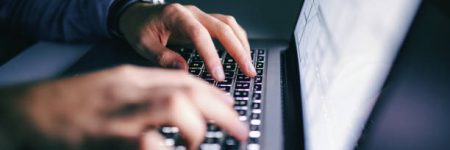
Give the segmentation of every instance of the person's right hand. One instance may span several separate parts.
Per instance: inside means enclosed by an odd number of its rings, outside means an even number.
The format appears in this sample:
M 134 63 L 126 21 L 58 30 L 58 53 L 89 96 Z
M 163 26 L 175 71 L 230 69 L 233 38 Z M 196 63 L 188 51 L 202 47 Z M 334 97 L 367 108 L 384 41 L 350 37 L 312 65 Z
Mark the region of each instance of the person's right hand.
M 238 115 L 232 108 L 233 99 L 220 90 L 182 71 L 154 69 L 130 66 L 122 66 L 116 68 L 71 78 L 46 82 L 31 88 L 20 106 L 26 110 L 25 115 L 39 132 L 50 137 L 63 139 L 69 143 L 78 143 L 87 138 L 119 137 L 129 139 L 140 139 L 147 131 L 155 131 L 162 125 L 169 125 L 178 127 L 189 148 L 194 150 L 202 142 L 206 131 L 206 122 L 212 120 L 230 134 L 239 140 L 246 140 L 248 132 L 246 126 L 238 120 Z M 163 141 L 146 141 L 152 143 L 158 143 Z

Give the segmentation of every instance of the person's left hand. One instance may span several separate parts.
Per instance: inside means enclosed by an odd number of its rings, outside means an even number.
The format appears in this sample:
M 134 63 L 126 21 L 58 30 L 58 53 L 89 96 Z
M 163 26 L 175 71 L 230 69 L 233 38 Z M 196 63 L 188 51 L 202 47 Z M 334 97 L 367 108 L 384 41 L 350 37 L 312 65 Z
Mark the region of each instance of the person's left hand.
M 178 68 L 187 69 L 187 64 L 183 57 L 165 46 L 170 42 L 178 43 L 186 41 L 192 41 L 198 52 L 205 62 L 207 69 L 211 71 L 212 76 L 217 80 L 223 80 L 225 77 L 221 63 L 211 37 L 218 39 L 229 53 L 236 61 L 240 67 L 242 72 L 248 76 L 254 77 L 256 72 L 252 63 L 250 53 L 250 48 L 246 33 L 238 24 L 233 17 L 220 14 L 207 14 L 196 7 L 191 5 L 184 6 L 176 3 L 165 5 L 153 5 L 142 3 L 136 3 L 129 7 L 120 18 L 120 29 L 128 41 L 140 54 L 149 59 L 156 60 L 160 65 L 170 67 L 178 66 Z

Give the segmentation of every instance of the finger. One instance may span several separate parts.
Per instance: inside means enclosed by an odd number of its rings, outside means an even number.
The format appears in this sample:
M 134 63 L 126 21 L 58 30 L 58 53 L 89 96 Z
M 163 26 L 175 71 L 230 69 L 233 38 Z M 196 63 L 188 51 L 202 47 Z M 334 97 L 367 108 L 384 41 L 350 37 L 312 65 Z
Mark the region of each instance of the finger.
M 171 98 L 172 105 L 169 111 L 170 111 L 171 125 L 177 126 L 180 130 L 181 134 L 187 142 L 189 149 L 197 149 L 202 142 L 206 131 L 206 123 L 203 118 L 201 114 L 193 104 L 192 104 L 190 99 L 182 92 L 172 93 Z
M 234 17 L 221 14 L 209 14 L 212 16 L 220 20 L 226 24 L 230 26 L 235 34 L 239 39 L 241 43 L 246 50 L 248 56 L 251 58 L 250 45 L 248 41 L 247 33 L 245 31 L 237 22 Z M 252 76 L 252 77 L 257 74 L 247 74 L 248 76 Z M 245 72 L 245 69 L 244 71 L 242 66 L 241 69 L 240 67 L 241 71 Z M 253 72 L 253 70 L 252 68 L 248 68 L 249 70 Z M 253 68 L 253 65 L 252 66 Z
M 107 120 L 104 126 L 103 130 L 104 135 L 109 136 L 129 138 L 133 139 L 139 137 L 144 130 L 153 129 L 157 129 L 159 126 L 168 122 L 168 118 L 167 111 L 163 109 L 161 105 L 158 105 L 162 108 L 156 109 L 158 107 L 153 107 L 148 109 L 144 111 L 140 111 L 132 113 L 126 115 L 114 116 L 110 116 L 106 118 Z
M 228 105 L 218 98 L 219 96 L 211 92 L 205 92 L 204 88 L 205 89 L 213 89 L 206 86 L 201 88 L 191 88 L 189 92 L 192 100 L 194 100 L 194 104 L 198 107 L 203 116 L 208 120 L 213 120 L 217 125 L 221 127 L 231 135 L 236 137 L 238 139 L 244 141 L 247 139 L 248 131 L 247 127 L 238 119 L 238 115 L 234 109 Z M 200 87 L 203 85 L 192 85 L 195 87 Z
M 158 59 L 159 64 L 165 67 L 175 68 L 185 70 L 187 71 L 188 69 L 188 65 L 186 61 L 182 56 L 175 52 L 163 46 L 163 47 L 158 48 L 161 49 L 158 54 L 157 61 Z
M 212 16 L 218 19 L 227 24 L 231 27 L 233 31 L 238 37 L 241 43 L 250 55 L 250 45 L 248 41 L 247 34 L 243 28 L 239 25 L 234 17 L 230 16 L 228 16 L 221 14 L 209 14 Z
M 251 57 L 249 52 L 241 43 L 240 39 L 236 35 L 231 27 L 218 19 L 207 14 L 203 12 L 199 9 L 193 6 L 189 6 L 190 9 L 211 34 L 211 35 L 219 40 L 231 56 L 236 59 L 236 60 L 241 67 L 241 69 L 246 75 L 251 77 L 256 76 L 256 72 L 251 60 Z
M 157 89 L 165 87 L 173 89 L 176 88 L 181 88 L 190 87 L 193 85 L 203 85 L 202 87 L 207 86 L 220 96 L 220 98 L 227 102 L 231 105 L 235 101 L 230 96 L 216 88 L 210 85 L 206 82 L 195 77 L 183 71 L 148 68 L 144 67 L 125 65 L 106 71 L 100 73 L 107 75 L 116 74 L 115 78 L 119 78 L 122 81 L 127 81 L 117 87 L 109 88 L 114 90 L 107 93 L 113 93 L 111 97 L 115 99 L 119 96 L 120 101 L 124 101 L 127 103 L 139 103 L 146 100 L 142 99 L 142 95 L 146 95 L 150 93 L 158 94 Z
M 155 130 L 151 130 L 144 133 L 142 138 L 141 139 L 141 150 L 169 150 L 172 148 L 170 148 L 164 144 L 164 137 Z
M 130 88 L 142 88 L 146 90 L 150 90 L 157 87 L 184 87 L 188 86 L 194 82 L 198 82 L 199 79 L 197 79 L 191 75 L 184 71 L 163 69 L 143 67 L 139 66 L 126 65 L 122 65 L 113 69 L 107 70 L 101 73 L 106 74 L 102 76 L 110 76 L 110 74 L 115 74 L 114 78 L 118 78 L 121 81 L 126 81 L 122 87 L 125 85 L 130 85 Z M 123 92 L 125 89 L 120 88 Z
M 153 89 L 146 92 L 144 90 L 146 89 L 135 89 L 134 95 L 136 95 L 132 100 L 126 99 L 112 104 L 111 111 L 105 115 L 104 120 L 105 118 L 104 133 L 105 135 L 122 137 L 131 138 L 135 138 L 139 136 L 144 130 L 153 129 L 159 128 L 160 125 L 166 124 L 170 122 L 169 108 L 171 105 L 170 100 L 167 100 L 167 98 L 171 93 L 175 92 L 180 91 L 180 88 L 171 88 L 161 87 L 159 88 Z M 131 107 L 129 107 L 131 103 Z
M 185 70 L 189 69 L 186 61 L 182 56 L 175 52 L 167 48 L 167 47 L 160 43 L 154 40 L 143 40 L 146 41 L 145 44 L 146 45 L 142 45 L 136 48 L 138 53 L 147 58 L 148 59 L 157 61 L 161 66 L 165 67 L 181 69 Z
M 229 93 L 225 93 L 225 92 L 219 89 L 212 85 L 208 84 L 205 85 L 207 86 L 199 86 L 199 91 L 211 91 L 208 93 L 211 93 L 213 97 L 217 97 L 222 100 L 221 101 L 225 102 L 226 105 L 230 106 L 230 107 L 234 105 L 234 99 Z
M 177 25 L 171 28 L 178 28 L 188 36 L 192 41 L 198 52 L 205 62 L 206 65 L 209 71 L 210 70 L 212 75 L 215 79 L 220 81 L 224 80 L 225 76 L 223 70 L 218 54 L 210 35 L 205 27 L 193 16 L 189 10 L 180 8 L 180 16 L 176 22 L 171 24 Z

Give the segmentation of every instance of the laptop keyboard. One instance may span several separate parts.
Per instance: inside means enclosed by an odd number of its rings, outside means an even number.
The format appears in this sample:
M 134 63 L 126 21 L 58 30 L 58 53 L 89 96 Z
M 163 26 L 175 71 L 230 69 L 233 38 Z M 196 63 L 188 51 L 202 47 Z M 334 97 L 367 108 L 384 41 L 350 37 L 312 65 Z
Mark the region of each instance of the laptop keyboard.
M 262 125 L 262 115 L 263 103 L 262 103 L 266 54 L 266 50 L 256 49 L 251 50 L 252 59 L 258 75 L 254 78 L 246 77 L 239 69 L 239 67 L 233 58 L 223 50 L 218 50 L 218 53 L 222 61 L 225 75 L 225 81 L 219 82 L 214 80 L 199 55 L 194 49 L 186 48 L 176 48 L 175 50 L 187 60 L 189 67 L 189 73 L 195 76 L 199 77 L 221 89 L 234 97 L 235 99 L 234 109 L 238 112 L 240 120 L 248 125 L 249 129 L 249 137 L 248 141 L 241 143 L 223 131 L 217 126 L 212 123 L 208 123 L 205 138 L 199 149 L 204 150 L 237 150 L 241 149 L 256 150 L 260 150 L 260 141 Z M 166 145 L 175 147 L 175 150 L 186 150 L 177 127 L 167 126 L 162 126 L 160 132 L 166 137 L 165 142 Z

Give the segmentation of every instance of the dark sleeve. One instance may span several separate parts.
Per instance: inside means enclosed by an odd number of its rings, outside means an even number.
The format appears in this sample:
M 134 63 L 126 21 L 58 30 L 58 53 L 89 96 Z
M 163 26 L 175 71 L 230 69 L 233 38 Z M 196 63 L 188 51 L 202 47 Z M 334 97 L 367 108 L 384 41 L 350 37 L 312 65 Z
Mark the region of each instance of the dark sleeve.
M 85 41 L 96 41 L 109 38 L 108 23 L 108 18 L 109 10 L 114 0 L 0 0 L 0 20 L 1 28 L 35 38 L 41 40 L 46 40 L 70 42 Z

